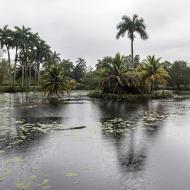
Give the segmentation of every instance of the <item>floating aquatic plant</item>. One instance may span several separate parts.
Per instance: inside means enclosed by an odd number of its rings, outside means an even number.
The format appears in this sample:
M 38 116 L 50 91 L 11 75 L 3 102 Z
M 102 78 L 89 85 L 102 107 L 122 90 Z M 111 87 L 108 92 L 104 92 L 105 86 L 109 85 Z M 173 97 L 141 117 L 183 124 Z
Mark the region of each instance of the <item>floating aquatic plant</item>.
M 130 127 L 132 126 L 132 122 L 127 120 L 124 120 L 120 118 L 114 118 L 116 119 L 112 119 L 107 121 L 103 123 L 103 130 L 105 133 L 106 134 L 119 134 L 117 133 L 121 134 L 125 133 L 129 130 L 133 128 Z
M 43 180 L 41 185 L 42 189 L 49 189 L 50 188 L 49 183 L 49 179 L 45 179 Z
M 166 114 L 161 114 L 153 112 L 152 113 L 150 112 L 145 112 L 143 118 L 142 117 L 143 121 L 144 126 L 145 125 L 149 125 L 156 124 L 161 121 L 162 121 L 168 117 L 168 115 Z
M 16 184 L 15 184 L 17 189 L 21 190 L 25 190 L 30 188 L 32 184 L 31 181 L 27 181 L 29 182 L 16 182 Z
M 73 172 L 69 172 L 64 175 L 67 177 L 77 177 L 78 175 L 78 173 Z

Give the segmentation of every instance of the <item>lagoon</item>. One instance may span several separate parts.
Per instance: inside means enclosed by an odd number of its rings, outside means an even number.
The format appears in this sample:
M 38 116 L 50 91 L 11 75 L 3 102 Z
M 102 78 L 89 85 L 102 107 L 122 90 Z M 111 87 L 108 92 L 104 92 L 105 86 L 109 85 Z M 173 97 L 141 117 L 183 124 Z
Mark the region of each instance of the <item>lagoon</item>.
M 0 95 L 0 185 L 0 189 L 5 190 L 27 189 L 36 190 L 46 189 L 59 190 L 126 190 L 170 190 L 189 190 L 190 183 L 189 179 L 190 171 L 190 104 L 189 100 L 151 100 L 135 103 L 104 101 L 103 100 L 91 99 L 86 96 L 87 92 L 80 91 L 78 92 L 73 92 L 70 97 L 66 97 L 64 103 L 54 104 L 48 103 L 43 95 L 39 93 L 17 93 L 13 94 L 5 93 Z M 124 126 L 120 129 L 115 128 L 116 123 Z

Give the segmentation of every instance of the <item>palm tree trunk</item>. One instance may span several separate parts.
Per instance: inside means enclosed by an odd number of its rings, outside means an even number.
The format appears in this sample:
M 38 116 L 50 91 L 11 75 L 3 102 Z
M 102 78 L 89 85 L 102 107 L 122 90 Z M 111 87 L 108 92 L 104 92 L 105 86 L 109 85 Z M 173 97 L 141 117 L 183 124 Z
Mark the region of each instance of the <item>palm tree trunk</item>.
M 16 71 L 17 57 L 17 49 L 19 48 L 16 47 L 15 59 L 14 66 L 14 71 L 13 84 L 13 89 L 15 89 L 15 85 L 16 77 Z
M 8 57 L 9 70 L 8 68 L 9 80 L 10 78 L 9 82 L 11 85 L 11 63 L 10 52 L 8 46 L 6 46 Z
M 25 82 L 25 90 L 27 90 L 28 86 L 28 81 L 27 80 L 28 76 L 27 78 L 28 69 L 26 64 L 25 67 L 25 78 L 24 76 Z
M 131 50 L 132 64 L 134 69 L 134 60 L 133 62 L 134 58 L 134 49 L 133 45 L 134 39 L 132 37 L 131 42 Z
M 24 73 L 25 73 L 24 69 L 24 65 L 22 65 L 22 91 L 24 88 Z
M 37 83 L 37 63 L 35 63 L 34 70 L 35 74 L 34 75 L 35 79 L 34 77 L 35 86 Z
M 38 88 L 40 85 L 40 64 L 38 64 Z
M 28 87 L 30 90 L 31 82 L 31 64 L 29 67 L 29 76 Z

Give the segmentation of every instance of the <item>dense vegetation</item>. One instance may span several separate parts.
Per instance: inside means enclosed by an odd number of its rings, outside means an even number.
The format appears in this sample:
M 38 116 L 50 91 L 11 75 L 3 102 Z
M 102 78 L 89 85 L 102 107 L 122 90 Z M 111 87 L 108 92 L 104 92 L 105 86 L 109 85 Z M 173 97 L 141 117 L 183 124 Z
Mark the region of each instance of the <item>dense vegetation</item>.
M 59 54 L 51 50 L 50 46 L 45 41 L 41 39 L 38 33 L 34 33 L 30 28 L 14 26 L 14 29 L 10 29 L 7 25 L 0 29 L 0 45 L 1 49 L 0 54 L 0 81 L 1 91 L 27 91 L 36 89 L 39 90 L 44 90 L 47 94 L 47 96 L 61 96 L 65 90 L 69 94 L 72 89 L 96 89 L 100 90 L 104 93 L 121 94 L 151 94 L 154 89 L 189 89 L 190 85 L 190 68 L 187 62 L 183 61 L 176 61 L 173 63 L 166 61 L 161 61 L 161 58 L 157 58 L 154 56 L 147 56 L 146 60 L 141 60 L 139 56 L 134 54 L 134 46 L 135 34 L 139 34 L 142 40 L 146 40 L 148 37 L 144 20 L 135 15 L 131 18 L 127 16 L 122 16 L 122 21 L 117 26 L 118 31 L 116 37 L 117 39 L 126 35 L 126 33 L 131 42 L 131 54 L 127 56 L 118 53 L 114 56 L 107 56 L 98 60 L 95 68 L 87 67 L 86 61 L 82 58 L 78 58 L 74 64 L 70 59 L 61 59 Z

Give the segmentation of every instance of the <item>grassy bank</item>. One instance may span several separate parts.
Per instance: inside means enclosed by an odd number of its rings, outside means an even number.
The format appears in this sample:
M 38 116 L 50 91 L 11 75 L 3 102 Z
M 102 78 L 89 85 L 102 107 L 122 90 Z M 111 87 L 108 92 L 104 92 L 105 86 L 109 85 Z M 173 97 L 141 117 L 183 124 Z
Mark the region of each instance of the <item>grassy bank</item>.
M 163 92 L 158 92 L 150 94 L 107 94 L 99 92 L 94 92 L 87 95 L 92 98 L 96 98 L 105 100 L 122 101 L 127 101 L 134 102 L 146 100 L 153 99 L 168 99 L 172 98 L 172 94 L 171 93 L 166 91 L 161 91 Z

